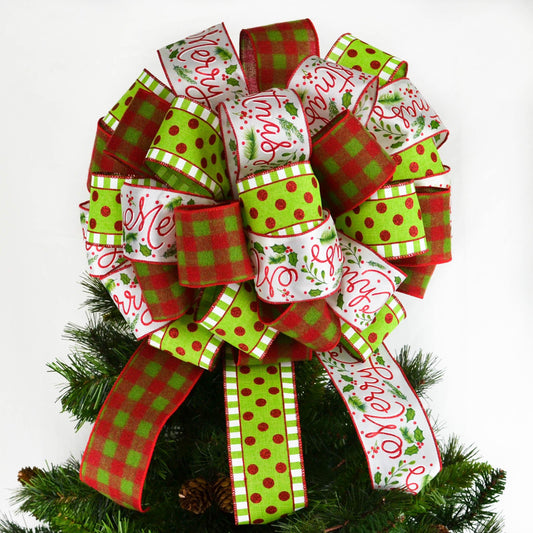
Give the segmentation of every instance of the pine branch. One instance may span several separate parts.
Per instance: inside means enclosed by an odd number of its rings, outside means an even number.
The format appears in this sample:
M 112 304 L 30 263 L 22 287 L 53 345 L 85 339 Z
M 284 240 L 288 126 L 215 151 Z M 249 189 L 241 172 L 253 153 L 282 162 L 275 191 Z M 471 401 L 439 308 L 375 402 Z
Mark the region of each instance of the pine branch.
M 0 521 L 0 531 L 3 533 L 54 533 L 54 531 L 45 526 L 38 526 L 34 528 L 30 528 L 24 527 L 12 521 L 7 518 L 2 518 Z
M 82 278 L 81 284 L 83 288 L 88 295 L 87 299 L 83 302 L 82 306 L 88 308 L 89 312 L 102 315 L 107 320 L 118 322 L 125 321 L 118 308 L 113 301 L 109 293 L 103 284 L 99 279 L 87 275 Z
M 415 356 L 410 354 L 410 347 L 404 346 L 397 357 L 397 362 L 402 368 L 412 386 L 419 396 L 425 396 L 428 390 L 442 379 L 444 372 L 440 369 L 436 368 L 435 360 L 432 354 L 424 354 L 420 349 Z

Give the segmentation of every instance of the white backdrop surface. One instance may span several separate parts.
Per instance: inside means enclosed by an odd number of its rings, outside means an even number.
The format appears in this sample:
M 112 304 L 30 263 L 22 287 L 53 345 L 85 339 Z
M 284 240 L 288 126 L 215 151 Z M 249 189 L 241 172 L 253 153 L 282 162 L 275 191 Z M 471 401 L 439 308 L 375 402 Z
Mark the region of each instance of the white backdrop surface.
M 441 152 L 444 162 L 452 167 L 453 262 L 438 267 L 424 300 L 402 297 L 408 316 L 387 343 L 394 353 L 405 344 L 436 354 L 445 373 L 444 381 L 433 389 L 431 406 L 446 434 L 452 433 L 477 446 L 483 459 L 508 471 L 508 487 L 498 507 L 505 516 L 508 533 L 531 532 L 529 478 L 533 352 L 529 338 L 532 293 L 532 180 L 533 124 L 532 100 L 533 4 L 527 0 L 439 1 L 422 0 L 326 3 L 310 0 L 301 4 L 275 0 L 256 5 L 244 0 L 207 1 L 81 0 L 17 1 L 0 0 L 0 56 L 2 65 L 0 151 L 0 278 L 2 282 L 0 400 L 0 512 L 14 512 L 9 502 L 20 467 L 62 462 L 71 454 L 79 458 L 90 428 L 74 433 L 73 424 L 57 403 L 59 376 L 47 372 L 45 363 L 67 354 L 68 344 L 61 336 L 67 322 L 84 323 L 85 317 L 80 305 L 84 297 L 79 282 L 85 267 L 78 217 L 78 203 L 86 199 L 85 180 L 97 119 L 108 111 L 144 67 L 162 77 L 156 49 L 224 20 L 235 44 L 241 28 L 310 17 L 317 28 L 323 56 L 340 34 L 348 32 L 409 62 L 409 75 L 452 132 Z

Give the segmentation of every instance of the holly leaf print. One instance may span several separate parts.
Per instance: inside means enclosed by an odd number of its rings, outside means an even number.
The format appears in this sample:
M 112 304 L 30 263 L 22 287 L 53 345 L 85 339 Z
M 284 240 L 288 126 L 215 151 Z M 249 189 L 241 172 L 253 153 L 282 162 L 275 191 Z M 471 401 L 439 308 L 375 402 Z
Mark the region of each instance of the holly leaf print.
M 298 256 L 296 252 L 290 252 L 288 255 L 288 260 L 292 267 L 293 265 L 293 267 L 297 266 L 298 262 Z
M 137 233 L 126 233 L 125 236 L 125 242 L 128 243 L 135 242 L 137 239 Z
M 268 260 L 269 264 L 279 264 L 283 263 L 286 259 L 286 256 L 282 254 L 281 254 L 274 256 L 270 256 Z
M 238 68 L 237 65 L 233 64 L 234 65 L 231 65 L 225 69 L 225 72 L 229 75 L 233 74 L 237 69 Z
M 398 287 L 402 282 L 402 281 L 401 277 L 397 276 L 395 276 L 394 281 L 394 282 Z
M 196 85 L 198 83 L 192 78 L 193 72 L 192 71 L 183 67 L 179 65 L 174 65 L 174 69 L 178 76 L 184 80 L 192 84 Z
M 253 247 L 255 250 L 261 254 L 264 254 L 265 252 L 263 246 L 258 242 L 254 242 Z
M 163 257 L 167 258 L 169 257 L 173 257 L 176 255 L 177 251 L 176 245 L 173 244 L 164 252 Z
M 382 477 L 382 473 L 378 471 L 374 474 L 374 482 L 377 486 L 378 485 L 381 483 Z
M 339 110 L 334 100 L 330 100 L 328 107 L 329 118 L 331 119 L 338 115 L 340 111 Z
M 281 244 L 276 244 L 271 247 L 274 252 L 278 254 L 282 254 L 285 253 L 286 249 L 286 246 Z
M 143 244 L 141 244 L 139 248 L 139 250 L 143 256 L 148 257 L 150 257 L 152 254 L 152 250 L 147 246 Z
M 419 448 L 416 446 L 418 445 L 411 445 L 404 451 L 404 455 L 406 455 L 411 456 L 419 453 Z
M 385 361 L 382 356 L 378 355 L 376 357 L 376 362 L 381 365 L 384 365 L 385 363 Z
M 131 281 L 131 278 L 126 274 L 121 272 L 120 277 L 121 280 L 124 285 L 128 285 Z
M 417 441 L 416 440 L 414 436 L 409 430 L 407 427 L 402 427 L 404 428 L 400 428 L 400 432 L 407 443 L 414 443 Z
M 432 129 L 438 129 L 440 125 L 439 121 L 435 120 L 432 120 L 430 123 L 431 130 Z
M 342 97 L 342 105 L 347 109 L 349 109 L 351 105 L 352 99 L 353 96 L 351 92 L 345 92 Z
M 178 53 L 179 53 L 181 48 L 186 42 L 185 40 L 181 40 L 167 47 L 168 48 L 170 49 L 175 46 L 176 48 L 169 54 L 169 58 L 173 59 L 173 58 L 177 57 Z
M 296 106 L 291 102 L 289 102 L 284 106 L 286 111 L 292 116 L 298 116 L 298 110 Z
M 366 406 L 364 402 L 356 395 L 355 395 L 348 397 L 348 403 L 353 407 L 358 410 L 362 412 L 366 412 Z
M 312 297 L 317 297 L 321 295 L 322 294 L 322 290 L 318 289 L 313 289 L 309 291 L 309 295 Z
M 228 78 L 226 81 L 226 83 L 232 86 L 239 86 L 240 84 L 240 83 L 237 79 L 233 78 Z
M 424 436 L 423 431 L 418 427 L 417 427 L 414 432 L 414 436 L 417 442 L 423 442 L 425 437 Z
M 391 143 L 391 148 L 394 149 L 399 148 L 403 145 L 403 141 L 399 141 L 397 142 L 396 142 L 392 144 Z
M 125 252 L 128 253 L 133 253 L 134 250 L 131 244 L 130 243 L 126 243 L 124 247 Z
M 226 48 L 220 47 L 215 48 L 215 53 L 220 59 L 228 61 L 234 56 Z
M 229 147 L 232 152 L 236 151 L 237 149 L 236 141 L 232 138 L 229 142 Z
M 347 375 L 341 375 L 340 377 L 345 381 L 350 382 L 351 384 L 352 380 L 352 377 Z
M 422 114 L 414 120 L 412 124 L 416 126 L 416 130 L 414 134 L 414 138 L 416 138 L 420 136 L 425 125 L 425 118 Z
M 349 392 L 353 390 L 354 390 L 355 386 L 350 383 L 350 384 L 345 385 L 343 389 L 343 393 Z
M 171 201 L 167 203 L 165 207 L 170 210 L 172 210 L 176 207 L 178 207 L 182 205 L 183 199 L 180 197 L 178 197 L 171 200 Z
M 406 417 L 407 423 L 415 418 L 415 410 L 411 408 L 408 408 L 406 411 Z

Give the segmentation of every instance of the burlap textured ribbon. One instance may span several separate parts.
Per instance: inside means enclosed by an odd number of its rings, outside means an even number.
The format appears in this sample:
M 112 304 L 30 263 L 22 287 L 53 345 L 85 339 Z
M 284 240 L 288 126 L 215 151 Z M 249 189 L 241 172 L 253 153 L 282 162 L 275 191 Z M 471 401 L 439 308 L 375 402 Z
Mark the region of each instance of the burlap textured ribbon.
M 98 126 L 90 169 L 90 202 L 82 205 L 82 224 L 91 275 L 101 278 L 137 338 L 147 338 L 127 365 L 101 410 L 84 457 L 81 479 L 122 504 L 142 511 L 141 494 L 147 467 L 162 424 L 187 396 L 203 369 L 212 370 L 225 343 L 235 349 L 224 361 L 227 426 L 236 524 L 266 523 L 306 505 L 305 479 L 299 433 L 293 366 L 316 352 L 349 409 L 368 458 L 373 484 L 379 488 L 401 487 L 415 493 L 439 470 L 438 452 L 423 409 L 382 342 L 406 316 L 396 291 L 422 297 L 435 265 L 450 260 L 449 183 L 437 150 L 448 136 L 438 116 L 406 77 L 407 64 L 346 34 L 340 38 L 325 59 L 319 58 L 316 32 L 308 19 L 245 30 L 241 33 L 241 64 L 222 23 L 158 50 L 171 90 L 145 70 Z M 378 422 L 380 409 L 392 422 Z M 426 445 L 423 462 L 417 450 Z

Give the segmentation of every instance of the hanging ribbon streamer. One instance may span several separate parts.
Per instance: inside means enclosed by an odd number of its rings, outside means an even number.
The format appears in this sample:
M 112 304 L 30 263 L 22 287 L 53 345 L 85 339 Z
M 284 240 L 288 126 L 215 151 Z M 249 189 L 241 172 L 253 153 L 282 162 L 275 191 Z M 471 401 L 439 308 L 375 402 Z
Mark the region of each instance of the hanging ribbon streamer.
M 159 57 L 171 88 L 145 70 L 98 124 L 88 180 L 90 201 L 79 206 L 90 273 L 102 281 L 136 337 L 144 340 L 117 381 L 100 412 L 82 462 L 81 479 L 124 506 L 142 511 L 142 490 L 151 455 L 163 424 L 189 394 L 204 369 L 212 371 L 225 344 L 231 348 L 223 362 L 229 457 L 236 524 L 265 524 L 307 505 L 293 365 L 317 355 L 345 402 L 366 453 L 375 488 L 419 491 L 440 468 L 438 451 L 423 409 L 395 361 L 381 343 L 406 316 L 397 291 L 422 298 L 435 265 L 451 260 L 448 169 L 437 154 L 448 133 L 437 114 L 406 76 L 407 63 L 346 34 L 321 59 L 316 33 L 309 19 L 242 30 L 239 59 L 223 23 L 159 49 Z M 377 416 L 386 412 L 387 424 Z

